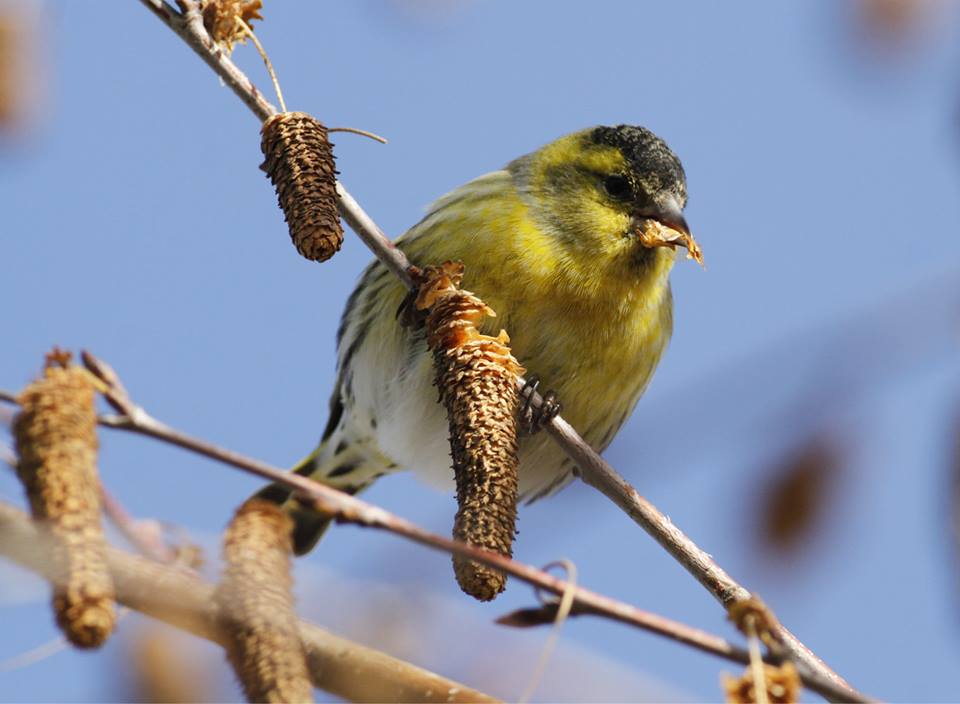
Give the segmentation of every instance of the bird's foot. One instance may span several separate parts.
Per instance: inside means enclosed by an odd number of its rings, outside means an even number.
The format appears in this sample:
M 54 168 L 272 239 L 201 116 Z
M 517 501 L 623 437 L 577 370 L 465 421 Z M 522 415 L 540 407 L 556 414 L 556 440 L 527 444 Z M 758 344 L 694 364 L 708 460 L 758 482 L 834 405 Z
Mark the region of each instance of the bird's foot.
M 540 384 L 540 378 L 536 375 L 529 375 L 520 393 L 520 406 L 518 410 L 518 426 L 522 433 L 532 436 L 541 430 L 561 412 L 562 407 L 555 392 L 551 391 L 544 392 L 540 405 L 535 405 L 533 398 Z

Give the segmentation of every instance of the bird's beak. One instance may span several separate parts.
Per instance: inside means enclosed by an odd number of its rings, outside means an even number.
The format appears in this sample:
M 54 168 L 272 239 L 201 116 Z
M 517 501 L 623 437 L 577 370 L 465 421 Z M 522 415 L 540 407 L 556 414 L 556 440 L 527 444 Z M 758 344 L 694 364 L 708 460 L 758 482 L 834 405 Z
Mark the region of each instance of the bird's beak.
M 671 197 L 651 208 L 642 209 L 635 214 L 636 230 L 642 245 L 649 248 L 662 247 L 674 248 L 680 245 L 688 250 L 688 257 L 695 259 L 698 263 L 703 264 L 702 251 L 692 235 L 678 202 Z
M 679 243 L 682 238 L 691 236 L 690 230 L 679 204 L 675 198 L 669 197 L 664 199 L 657 205 L 639 210 L 635 217 L 639 220 L 654 220 L 666 229 L 673 232 L 665 232 L 664 236 L 671 237 L 658 246 L 666 246 L 672 241 Z

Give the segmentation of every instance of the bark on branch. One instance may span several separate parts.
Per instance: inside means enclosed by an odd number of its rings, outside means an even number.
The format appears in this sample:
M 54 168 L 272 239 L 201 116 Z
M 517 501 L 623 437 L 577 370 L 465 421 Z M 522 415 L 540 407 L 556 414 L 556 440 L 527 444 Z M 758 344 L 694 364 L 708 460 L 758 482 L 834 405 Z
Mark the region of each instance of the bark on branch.
M 360 645 L 301 620 L 298 627 L 307 654 L 311 676 L 316 686 L 349 701 L 376 702 L 497 702 L 494 697 L 373 649 Z M 166 565 L 110 547 L 107 552 L 107 562 L 115 584 L 119 603 L 221 645 L 227 642 L 218 625 L 213 585 L 182 569 Z M 25 513 L 0 501 L 0 554 L 28 569 L 49 578 L 55 576 L 55 566 L 52 560 L 50 540 Z

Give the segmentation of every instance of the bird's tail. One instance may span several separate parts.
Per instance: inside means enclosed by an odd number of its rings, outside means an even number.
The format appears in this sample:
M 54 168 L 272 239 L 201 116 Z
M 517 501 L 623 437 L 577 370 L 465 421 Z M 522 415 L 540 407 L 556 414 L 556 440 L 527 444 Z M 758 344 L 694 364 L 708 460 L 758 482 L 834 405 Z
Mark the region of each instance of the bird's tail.
M 329 453 L 330 439 L 320 443 L 316 450 L 298 463 L 290 471 L 328 485 L 352 495 L 359 493 L 372 483 L 371 472 L 364 472 L 363 462 L 347 449 L 333 453 Z M 294 521 L 293 538 L 293 550 L 296 555 L 303 555 L 311 551 L 329 526 L 331 519 L 305 506 L 293 496 L 292 490 L 279 484 L 270 484 L 256 493 L 253 497 L 281 505 Z

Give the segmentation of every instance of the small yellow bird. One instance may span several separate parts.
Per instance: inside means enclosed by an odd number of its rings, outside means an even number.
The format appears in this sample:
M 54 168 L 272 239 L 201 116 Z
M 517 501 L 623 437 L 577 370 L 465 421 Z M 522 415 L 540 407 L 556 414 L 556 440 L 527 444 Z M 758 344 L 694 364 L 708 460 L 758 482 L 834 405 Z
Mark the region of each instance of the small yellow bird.
M 692 242 L 648 241 L 638 234 L 652 221 L 689 236 L 682 212 L 687 200 L 685 175 L 680 161 L 660 138 L 641 126 L 600 126 L 568 134 L 499 170 L 477 178 L 434 202 L 427 215 L 396 242 L 413 263 L 423 266 L 451 260 L 465 264 L 463 287 L 476 293 L 498 314 L 482 332 L 508 331 L 514 356 L 563 402 L 564 416 L 598 452 L 604 449 L 625 422 L 651 378 L 672 332 L 672 299 L 668 278 L 675 256 L 672 245 Z M 338 373 L 330 404 L 330 415 L 319 446 L 294 471 L 350 493 L 357 493 L 385 474 L 408 468 L 441 485 L 453 487 L 446 413 L 438 400 L 432 360 L 421 331 L 402 325 L 396 314 L 408 291 L 378 260 L 368 266 L 347 303 L 338 333 Z M 555 492 L 572 479 L 573 462 L 547 436 L 522 436 L 519 451 L 520 497 L 529 501 Z M 298 555 L 311 550 L 329 521 L 291 501 L 289 490 L 273 484 L 258 496 L 286 505 L 295 519 L 294 545 Z

